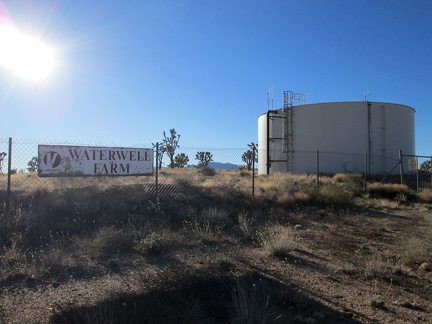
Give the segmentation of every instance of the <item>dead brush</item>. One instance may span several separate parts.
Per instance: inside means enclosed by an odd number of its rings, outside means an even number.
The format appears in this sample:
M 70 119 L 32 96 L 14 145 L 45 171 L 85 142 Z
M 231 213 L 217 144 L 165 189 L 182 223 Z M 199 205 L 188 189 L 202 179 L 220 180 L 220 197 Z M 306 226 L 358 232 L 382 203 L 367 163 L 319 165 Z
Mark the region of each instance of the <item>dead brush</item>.
M 316 198 L 317 202 L 321 205 L 326 206 L 348 206 L 353 204 L 353 192 L 343 187 L 333 183 L 329 182 L 321 186 Z
M 432 189 L 430 188 L 422 188 L 418 194 L 417 193 L 418 199 L 422 202 L 427 203 L 431 203 L 432 201 Z
M 22 235 L 18 234 L 19 235 L 12 235 L 8 242 L 4 245 L 2 250 L 0 253 L 0 278 L 4 278 L 18 276 L 23 276 L 29 278 L 37 278 L 49 272 L 55 271 L 61 265 L 69 259 L 63 243 L 60 243 L 56 240 L 38 247 L 25 247 L 23 244 L 23 240 Z
M 397 196 L 405 195 L 405 197 L 409 197 L 411 193 L 407 185 L 401 184 L 386 184 L 374 182 L 367 185 L 367 190 L 369 197 L 378 198 L 382 198 L 393 199 L 399 197 Z
M 278 257 L 283 257 L 295 248 L 297 243 L 297 234 L 295 230 L 289 227 L 284 226 L 280 225 L 272 225 L 265 228 L 261 231 L 257 231 L 256 235 L 258 242 L 262 247 L 262 248 L 268 252 L 273 256 Z
M 312 200 L 311 199 L 310 195 L 305 192 L 286 192 L 276 197 L 276 204 L 278 205 L 290 207 L 297 205 L 303 205 L 308 203 Z
M 256 220 L 252 217 L 248 215 L 250 214 L 246 211 L 243 211 L 239 213 L 238 218 L 238 222 L 240 230 L 241 230 L 246 237 L 251 238 L 253 233 L 252 231 L 252 227 L 255 221 Z
M 200 239 L 204 241 L 215 241 L 220 239 L 224 234 L 227 224 L 231 224 L 233 222 L 229 218 L 228 212 L 224 210 L 216 208 L 207 208 L 200 213 L 199 216 L 193 216 L 190 220 L 186 220 L 183 222 L 183 226 L 187 233 L 192 234 L 195 238 Z
M 255 283 L 251 282 L 250 280 L 246 280 L 242 278 L 236 278 L 236 282 L 235 286 L 232 290 L 233 310 L 233 323 L 265 323 L 269 319 L 270 311 L 269 295 L 267 293 L 263 288 L 263 283 L 261 280 Z
M 128 252 L 132 251 L 134 244 L 135 233 L 132 233 L 125 230 L 113 227 L 105 227 L 100 230 L 89 242 L 86 242 L 87 249 L 90 254 L 97 256 L 108 255 L 114 252 Z
M 149 254 L 153 254 L 157 253 L 161 251 L 163 247 L 163 241 L 164 237 L 161 235 L 155 232 L 151 232 L 151 233 L 140 239 L 136 241 L 135 240 L 135 244 L 134 249 L 141 253 L 145 255 Z
M 391 266 L 388 260 L 387 260 L 380 254 L 373 254 L 370 259 L 367 260 L 364 266 L 364 273 L 367 278 L 380 278 L 392 271 L 390 271 Z

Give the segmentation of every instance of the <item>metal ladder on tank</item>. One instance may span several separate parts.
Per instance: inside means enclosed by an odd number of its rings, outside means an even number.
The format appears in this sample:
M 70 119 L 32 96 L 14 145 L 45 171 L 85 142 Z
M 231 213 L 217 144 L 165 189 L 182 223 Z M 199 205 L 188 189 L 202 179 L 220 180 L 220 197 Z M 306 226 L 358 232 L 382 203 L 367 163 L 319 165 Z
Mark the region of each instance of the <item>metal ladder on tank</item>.
M 282 108 L 283 116 L 283 143 L 282 147 L 283 153 L 286 153 L 287 159 L 286 158 L 287 168 L 287 172 L 293 172 L 293 155 L 294 151 L 293 146 L 293 102 L 295 96 L 294 92 L 290 91 L 283 91 L 283 110 Z

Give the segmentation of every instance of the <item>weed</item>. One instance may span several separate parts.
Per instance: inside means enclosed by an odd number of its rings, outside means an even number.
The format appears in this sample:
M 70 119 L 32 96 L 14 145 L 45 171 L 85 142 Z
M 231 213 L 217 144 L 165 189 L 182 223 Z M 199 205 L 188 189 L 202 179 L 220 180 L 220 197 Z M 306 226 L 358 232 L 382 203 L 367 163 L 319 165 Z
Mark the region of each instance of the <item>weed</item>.
M 135 242 L 134 249 L 141 253 L 145 255 L 149 254 L 153 254 L 158 252 L 162 250 L 163 244 L 163 236 L 155 232 L 152 232 L 143 238 Z
M 220 239 L 223 233 L 225 228 L 225 224 L 210 219 L 200 220 L 195 217 L 188 221 L 184 221 L 184 227 L 186 231 L 192 233 L 195 237 L 204 241 L 214 241 Z
M 432 202 L 432 189 L 430 188 L 424 188 L 420 190 L 418 194 L 417 194 L 420 201 L 423 202 L 428 203 Z
M 261 280 L 256 283 L 249 280 L 236 278 L 236 284 L 232 291 L 232 296 L 234 312 L 232 321 L 235 323 L 265 323 L 269 314 L 269 295 L 262 291 L 261 287 L 257 286 L 262 284 Z
M 280 225 L 272 225 L 267 227 L 263 230 L 257 232 L 257 238 L 260 245 L 273 256 L 282 257 L 295 248 L 296 244 L 296 231 L 288 227 Z
M 407 185 L 399 184 L 386 184 L 378 183 L 374 182 L 367 185 L 367 191 L 370 197 L 382 198 L 393 199 L 403 194 L 407 197 L 411 194 L 409 189 Z
M 132 233 L 125 230 L 112 227 L 106 227 L 101 229 L 91 241 L 89 244 L 89 246 L 96 255 L 100 255 L 111 254 L 115 251 L 118 252 L 126 252 L 131 251 L 134 245 L 134 239 L 135 233 Z
M 373 285 L 371 293 L 371 302 L 370 300 L 371 307 L 384 310 L 388 308 L 386 307 L 385 303 L 385 299 L 389 292 L 392 286 L 392 281 L 390 281 L 390 283 L 385 293 L 381 295 L 378 291 L 378 280 L 374 279 Z
M 378 254 L 373 254 L 370 259 L 367 260 L 364 267 L 364 272 L 367 278 L 379 278 L 383 276 L 388 272 L 389 266 L 388 262 L 386 261 L 382 255 Z
M 248 215 L 248 212 L 243 211 L 239 213 L 238 218 L 238 222 L 240 229 L 246 237 L 251 238 L 252 236 L 252 226 L 254 222 L 254 219 Z
M 321 187 L 317 197 L 317 201 L 320 205 L 329 206 L 348 206 L 353 204 L 353 193 L 350 191 L 344 188 L 331 183 L 328 183 Z
M 216 174 L 216 170 L 213 168 L 207 166 L 203 166 L 198 168 L 198 173 L 199 173 L 205 176 L 215 176 Z

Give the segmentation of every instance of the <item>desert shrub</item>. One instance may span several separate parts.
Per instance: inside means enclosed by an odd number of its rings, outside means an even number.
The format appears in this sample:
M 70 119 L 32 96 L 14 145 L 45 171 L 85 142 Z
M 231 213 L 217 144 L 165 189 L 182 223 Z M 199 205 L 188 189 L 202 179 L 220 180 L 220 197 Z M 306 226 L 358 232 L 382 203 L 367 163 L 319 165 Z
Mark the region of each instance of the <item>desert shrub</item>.
M 363 191 L 364 187 L 364 179 L 362 174 L 339 174 L 341 173 L 334 175 L 332 178 L 332 182 L 337 183 L 338 183 L 345 186 L 347 190 L 348 190 L 352 191 L 355 195 Z
M 131 251 L 134 245 L 134 239 L 136 234 L 126 230 L 113 227 L 106 227 L 101 229 L 89 243 L 89 247 L 97 254 L 102 255 L 107 254 L 111 254 L 114 252 L 126 252 Z
M 249 216 L 249 213 L 245 211 L 243 211 L 238 214 L 238 224 L 240 229 L 246 237 L 251 238 L 252 236 L 252 228 L 253 224 L 255 221 L 253 217 Z
M 0 278 L 4 278 L 18 276 L 22 276 L 35 279 L 42 275 L 43 275 L 67 261 L 67 253 L 65 253 L 65 238 L 60 238 L 56 235 L 51 235 L 51 241 L 34 247 L 25 245 L 25 240 L 20 232 L 19 234 L 10 235 L 10 239 L 5 243 L 0 251 Z
M 408 266 L 413 267 L 417 267 L 421 264 L 427 262 L 432 262 L 432 229 L 429 229 L 428 234 L 422 237 L 413 237 L 409 239 L 405 242 L 403 246 L 403 250 L 401 254 L 401 259 L 402 263 Z
M 240 169 L 239 175 L 241 176 L 239 177 L 246 177 L 250 176 L 250 172 L 246 169 Z
M 318 204 L 326 206 L 345 206 L 353 204 L 353 193 L 345 188 L 336 185 L 331 183 L 328 183 L 323 186 L 321 186 L 319 192 L 317 193 L 315 198 Z
M 245 278 L 236 278 L 235 286 L 232 290 L 232 298 L 233 306 L 232 323 L 265 323 L 269 321 L 271 312 L 269 301 L 271 293 L 270 288 L 265 285 L 265 281 L 261 280 L 254 282 Z
M 215 176 L 216 174 L 216 170 L 213 168 L 206 166 L 202 166 L 198 168 L 198 173 L 199 173 L 205 176 Z
M 401 184 L 384 184 L 375 182 L 367 185 L 367 191 L 370 197 L 381 198 L 393 199 L 399 196 L 404 195 L 408 196 L 411 195 L 410 191 L 407 185 Z
M 365 262 L 365 265 L 363 270 L 366 277 L 370 279 L 373 278 L 379 278 L 383 276 L 388 273 L 390 265 L 389 266 L 389 261 L 384 258 L 381 254 L 376 253 L 371 255 L 369 259 Z
M 205 208 L 199 216 L 195 216 L 190 219 L 183 222 L 184 227 L 187 232 L 193 234 L 196 238 L 201 239 L 205 241 L 213 241 L 221 238 L 225 230 L 227 224 L 232 222 L 228 215 L 227 211 L 221 209 L 215 208 Z
M 296 245 L 296 233 L 294 229 L 285 226 L 279 225 L 272 225 L 267 227 L 262 230 L 257 232 L 257 239 L 262 248 L 271 254 L 272 256 L 281 257 L 285 256 L 288 252 L 294 249 Z
M 430 188 L 424 188 L 420 190 L 417 195 L 419 200 L 422 202 L 429 203 L 431 203 L 432 201 L 432 189 Z
M 276 197 L 276 203 L 277 205 L 288 206 L 303 205 L 311 202 L 311 197 L 308 193 L 304 192 L 297 192 L 289 193 L 291 192 L 286 192 Z
M 141 253 L 145 255 L 149 254 L 153 254 L 158 252 L 162 250 L 163 244 L 163 236 L 155 232 L 151 232 L 151 233 L 147 235 L 139 240 L 135 241 L 134 249 Z

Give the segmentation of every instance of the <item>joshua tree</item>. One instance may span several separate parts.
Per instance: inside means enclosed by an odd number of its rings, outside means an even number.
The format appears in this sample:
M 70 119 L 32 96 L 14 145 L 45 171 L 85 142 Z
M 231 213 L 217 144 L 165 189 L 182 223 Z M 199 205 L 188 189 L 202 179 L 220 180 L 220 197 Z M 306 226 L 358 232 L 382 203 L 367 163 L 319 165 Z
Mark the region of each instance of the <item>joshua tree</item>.
M 32 157 L 32 159 L 28 162 L 28 166 L 27 170 L 30 172 L 34 172 L 38 171 L 38 157 L 34 156 L 36 157 Z
M 213 156 L 210 152 L 206 152 L 200 151 L 202 152 L 197 152 L 196 155 L 195 159 L 199 161 L 198 166 L 199 167 L 207 167 L 210 162 L 213 161 Z
M 184 153 L 180 153 L 175 156 L 174 161 L 175 167 L 182 168 L 183 168 L 187 165 L 189 161 L 189 156 Z
M 177 135 L 175 129 L 170 129 L 170 134 L 168 137 L 165 131 L 163 132 L 164 138 L 161 145 L 160 144 L 160 149 L 164 149 L 168 156 L 170 160 L 170 168 L 174 168 L 175 166 L 175 159 L 174 161 L 175 153 L 176 149 L 180 147 L 179 146 L 178 143 L 180 139 L 180 135 Z
M 251 170 L 252 168 L 254 158 L 256 163 L 258 162 L 258 158 L 256 152 L 256 146 L 253 142 L 250 144 L 247 145 L 252 149 L 250 149 L 242 154 L 242 161 L 246 163 L 246 166 L 247 170 Z M 255 158 L 253 151 L 255 148 Z

